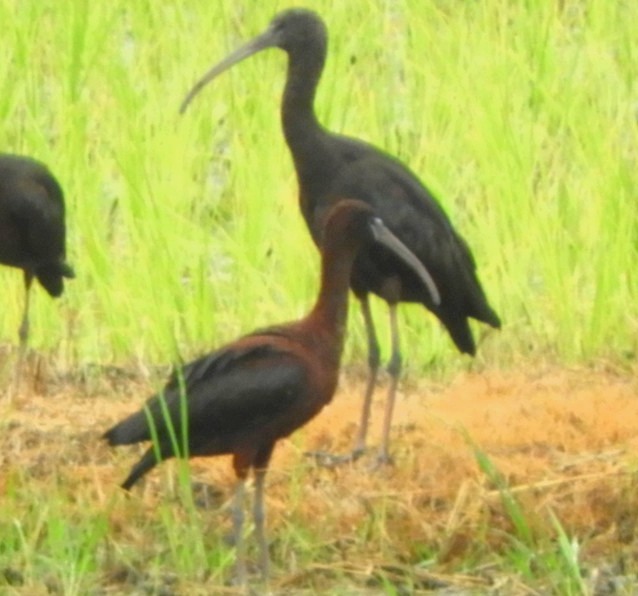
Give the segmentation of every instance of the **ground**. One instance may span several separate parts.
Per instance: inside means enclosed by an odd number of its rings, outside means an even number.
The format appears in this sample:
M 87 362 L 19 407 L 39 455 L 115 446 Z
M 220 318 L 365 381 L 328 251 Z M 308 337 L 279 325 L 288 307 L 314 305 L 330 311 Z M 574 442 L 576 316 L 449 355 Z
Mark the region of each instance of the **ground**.
M 490 552 L 503 553 L 517 529 L 499 488 L 506 487 L 525 515 L 525 524 L 535 536 L 556 535 L 552 513 L 570 538 L 577 539 L 593 593 L 633 593 L 609 590 L 628 567 L 635 569 L 638 478 L 635 473 L 638 449 L 638 381 L 630 374 L 602 369 L 537 367 L 533 370 L 466 372 L 445 383 L 405 381 L 398 397 L 392 436 L 393 466 L 373 469 L 373 450 L 359 461 L 332 470 L 321 467 L 303 454 L 307 451 L 345 452 L 350 448 L 358 420 L 363 381 L 357 373 L 346 374 L 334 401 L 309 426 L 278 445 L 267 480 L 268 532 L 271 537 L 288 533 L 290 524 L 324 525 L 317 533 L 333 537 L 333 556 L 296 571 L 282 545 L 274 583 L 282 592 L 307 583 L 305 575 L 337 572 L 361 579 L 383 570 L 385 577 L 401 576 L 411 564 L 412 586 L 458 590 L 449 593 L 481 593 L 497 582 L 487 566 L 483 573 L 459 573 L 459 563 L 470 557 L 490 559 Z M 80 377 L 29 381 L 18 396 L 0 395 L 0 502 L 7 493 L 7 479 L 24 469 L 36 485 L 68 483 L 70 490 L 88 491 L 98 508 L 107 501 L 139 454 L 138 448 L 108 449 L 98 438 L 109 425 L 139 407 L 159 380 L 96 369 Z M 230 496 L 233 478 L 228 459 L 193 460 L 192 477 L 198 486 L 213 488 L 214 510 Z M 133 498 L 142 500 L 149 516 L 166 491 L 166 474 L 173 470 L 165 464 L 133 491 Z M 386 387 L 383 381 L 375 396 L 370 443 L 378 441 Z M 114 532 L 119 532 L 128 514 L 126 502 L 109 513 Z M 510 577 L 502 593 L 537 593 Z M 430 553 L 436 560 L 435 567 L 414 567 L 414 561 L 425 561 Z M 498 473 L 490 474 L 478 463 L 487 457 Z M 226 508 L 217 514 L 228 517 Z

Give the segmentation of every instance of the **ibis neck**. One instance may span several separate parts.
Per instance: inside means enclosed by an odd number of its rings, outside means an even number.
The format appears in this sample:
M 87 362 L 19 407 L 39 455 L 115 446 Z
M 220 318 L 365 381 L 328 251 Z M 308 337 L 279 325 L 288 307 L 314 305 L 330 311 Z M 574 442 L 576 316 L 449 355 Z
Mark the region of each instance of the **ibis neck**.
M 340 353 L 344 337 L 348 311 L 348 293 L 352 268 L 356 255 L 355 250 L 347 253 L 329 247 L 323 251 L 321 271 L 321 283 L 319 295 L 310 316 L 318 322 L 320 328 L 338 339 Z
M 314 109 L 314 102 L 317 88 L 325 61 L 325 52 L 316 47 L 315 51 L 310 50 L 300 54 L 289 54 L 287 76 L 282 105 L 282 124 L 285 138 L 295 161 L 295 165 L 299 169 L 302 163 L 310 161 L 305 156 L 311 157 L 317 151 L 317 138 L 322 135 L 324 131 L 316 117 Z

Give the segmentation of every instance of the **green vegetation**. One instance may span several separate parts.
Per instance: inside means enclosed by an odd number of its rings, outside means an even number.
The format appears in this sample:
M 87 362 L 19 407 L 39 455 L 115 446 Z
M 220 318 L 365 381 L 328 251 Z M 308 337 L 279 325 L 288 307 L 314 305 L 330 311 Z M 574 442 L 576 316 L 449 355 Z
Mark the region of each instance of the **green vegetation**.
M 183 95 L 207 66 L 266 25 L 281 3 L 203 2 L 163 3 L 114 1 L 97 7 L 86 2 L 9 1 L 0 6 L 0 19 L 6 24 L 1 41 L 0 148 L 39 157 L 50 165 L 67 192 L 70 259 L 79 273 L 61 304 L 38 295 L 34 302 L 33 344 L 69 368 L 91 362 L 165 362 L 192 355 L 253 327 L 297 316 L 306 309 L 315 292 L 317 256 L 298 211 L 293 168 L 279 128 L 278 105 L 284 78 L 285 55 L 273 50 L 240 65 L 210 86 L 181 118 L 176 112 Z M 632 26 L 638 11 L 631 3 L 579 2 L 551 3 L 481 2 L 373 2 L 363 0 L 329 8 L 326 2 L 312 3 L 327 18 L 331 37 L 328 63 L 318 95 L 318 113 L 328 127 L 370 140 L 405 160 L 433 190 L 473 248 L 485 286 L 505 323 L 503 332 L 482 342 L 480 362 L 505 364 L 538 354 L 569 362 L 633 355 L 636 346 L 638 281 L 633 273 L 636 250 L 637 59 Z M 438 325 L 418 306 L 402 308 L 404 339 L 411 367 L 421 370 L 465 366 Z M 15 272 L 2 268 L 3 304 L 0 337 L 13 342 L 22 302 L 21 282 Z M 348 360 L 359 359 L 365 348 L 358 309 L 353 309 Z M 386 327 L 386 309 L 377 304 L 380 331 Z
M 182 116 L 177 115 L 181 99 L 205 69 L 245 39 L 262 30 L 284 3 L 237 0 L 148 1 L 4 0 L 0 4 L 0 151 L 27 154 L 48 164 L 66 191 L 69 261 L 78 273 L 61 300 L 52 301 L 38 288 L 32 302 L 32 345 L 57 371 L 73 371 L 97 364 L 142 369 L 190 358 L 256 327 L 298 317 L 312 303 L 317 283 L 317 255 L 298 209 L 293 167 L 280 130 L 279 102 L 285 74 L 285 56 L 274 49 L 246 61 L 208 87 Z M 544 359 L 567 365 L 606 361 L 621 369 L 633 364 L 638 340 L 638 199 L 638 3 L 603 0 L 526 1 L 356 0 L 341 2 L 299 1 L 320 11 L 329 25 L 331 50 L 316 102 L 320 119 L 329 128 L 368 140 L 403 159 L 429 185 L 473 249 L 485 289 L 504 322 L 503 331 L 484 334 L 475 367 L 508 367 Z M 0 469 L 0 593 L 98 593 L 99 585 L 134 585 L 143 593 L 169 594 L 176 573 L 183 593 L 207 593 L 220 583 L 234 560 L 216 522 L 195 508 L 187 479 L 160 504 L 113 495 L 112 479 L 75 486 L 73 466 L 105 457 L 99 446 L 72 451 L 63 474 L 43 441 L 49 472 L 43 477 L 36 467 Z M 311 562 L 325 565 L 322 577 L 298 582 L 311 591 L 370 585 L 390 595 L 436 585 L 436 565 L 452 547 L 445 537 L 407 545 L 387 528 L 437 512 L 435 504 L 418 511 L 389 497 L 366 500 L 366 524 L 344 531 L 346 498 L 307 484 L 310 472 L 300 464 L 278 483 L 288 508 L 278 507 L 275 565 L 299 576 Z M 551 511 L 540 532 L 485 454 L 476 452 L 480 470 L 500 490 L 505 546 L 488 554 L 485 540 L 496 513 L 482 511 L 472 546 L 445 571 L 471 574 L 487 561 L 526 584 L 563 594 L 587 594 L 579 559 L 579 541 Z M 400 312 L 408 377 L 447 375 L 470 366 L 423 307 L 405 305 Z M 0 345 L 14 344 L 23 302 L 22 278 L 16 271 L 1 266 Z M 365 341 L 357 307 L 350 316 L 346 363 L 364 363 Z M 374 563 L 339 567 L 335 553 L 354 552 Z M 381 340 L 388 346 L 386 307 L 374 304 Z M 410 556 L 411 571 L 377 564 L 380 559 L 405 561 Z M 311 489 L 323 507 L 307 512 Z M 9 438 L 11 430 L 0 419 L 0 434 Z M 316 521 L 332 498 L 331 513 Z M 0 361 L 0 380 L 10 378 Z M 635 487 L 625 501 L 635 503 Z M 138 406 L 142 396 L 128 396 Z
M 588 594 L 587 587 L 583 579 L 578 558 L 578 540 L 569 538 L 557 518 L 550 509 L 547 515 L 553 527 L 553 532 L 537 532 L 530 524 L 525 509 L 512 493 L 507 482 L 486 454 L 475 447 L 475 454 L 479 467 L 485 473 L 487 480 L 499 489 L 504 514 L 512 526 L 511 533 L 507 535 L 507 544 L 503 550 L 503 555 L 509 566 L 519 574 L 527 582 L 552 588 L 552 593 L 565 594 Z

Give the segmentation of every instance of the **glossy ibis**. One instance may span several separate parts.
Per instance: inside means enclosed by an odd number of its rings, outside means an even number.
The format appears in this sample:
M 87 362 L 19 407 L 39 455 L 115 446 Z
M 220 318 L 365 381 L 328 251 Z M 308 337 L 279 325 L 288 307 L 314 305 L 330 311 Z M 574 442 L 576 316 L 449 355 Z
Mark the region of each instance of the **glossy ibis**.
M 74 278 L 74 271 L 65 261 L 65 210 L 63 192 L 60 185 L 44 164 L 27 157 L 0 153 L 0 263 L 22 269 L 24 277 L 25 301 L 22 319 L 19 329 L 21 352 L 26 348 L 29 331 L 29 306 L 30 288 L 35 277 L 52 297 L 59 297 L 63 291 L 63 278 Z
M 322 266 L 320 290 L 314 308 L 301 320 L 256 331 L 188 364 L 172 376 L 164 390 L 151 398 L 143 408 L 106 432 L 104 438 L 112 445 L 131 444 L 155 439 L 155 444 L 148 449 L 132 470 L 122 486 L 128 490 L 161 459 L 179 455 L 175 447 L 180 446 L 182 455 L 197 456 L 231 454 L 237 480 L 233 508 L 234 536 L 237 549 L 237 577 L 242 584 L 246 578 L 242 537 L 244 483 L 252 467 L 255 475 L 254 519 L 264 577 L 268 572 L 268 553 L 264 530 L 264 477 L 276 442 L 308 422 L 331 400 L 336 387 L 347 314 L 347 295 L 352 266 L 358 249 L 375 241 L 382 244 L 415 271 L 415 276 L 430 287 L 435 302 L 438 296 L 429 276 L 419 261 L 387 229 L 369 206 L 359 201 L 342 200 L 327 216 L 322 249 Z
M 323 214 L 338 197 L 345 196 L 368 203 L 395 235 L 420 259 L 432 276 L 441 295 L 441 304 L 435 304 L 428 293 L 409 270 L 382 246 L 373 245 L 358 255 L 352 273 L 351 288 L 361 304 L 368 341 L 368 359 L 370 371 L 359 431 L 353 455 L 358 456 L 365 448 L 370 406 L 379 364 L 379 348 L 369 304 L 369 293 L 375 293 L 389 305 L 392 351 L 388 368 L 391 378 L 378 461 L 388 461 L 389 434 L 397 384 L 402 364 L 396 310 L 398 302 L 419 302 L 435 314 L 448 331 L 458 349 L 474 356 L 476 347 L 468 322 L 471 317 L 495 327 L 501 327 L 499 317 L 489 305 L 476 273 L 475 261 L 467 243 L 455 230 L 446 214 L 431 193 L 408 168 L 395 158 L 365 142 L 329 132 L 319 123 L 314 110 L 315 94 L 327 54 L 327 28 L 318 14 L 306 9 L 290 9 L 278 14 L 263 33 L 233 52 L 209 71 L 190 91 L 181 106 L 182 113 L 193 98 L 207 83 L 236 63 L 266 48 L 278 47 L 288 54 L 288 69 L 281 111 L 283 131 L 294 161 L 299 187 L 300 207 L 313 239 L 318 245 L 320 238 L 320 222 Z

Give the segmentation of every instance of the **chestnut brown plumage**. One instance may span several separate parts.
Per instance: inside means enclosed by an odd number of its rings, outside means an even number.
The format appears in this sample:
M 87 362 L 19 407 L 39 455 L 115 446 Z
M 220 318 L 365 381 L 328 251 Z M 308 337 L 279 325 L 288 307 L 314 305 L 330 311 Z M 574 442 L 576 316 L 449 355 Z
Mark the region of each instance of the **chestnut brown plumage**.
M 352 265 L 358 250 L 374 242 L 382 243 L 410 268 L 414 268 L 415 276 L 432 289 L 436 301 L 436 291 L 428 274 L 418 260 L 386 228 L 370 207 L 359 201 L 342 200 L 328 214 L 321 246 L 322 260 L 320 291 L 313 309 L 301 320 L 256 331 L 188 364 L 172 377 L 163 392 L 151 398 L 143 409 L 111 428 L 103 437 L 113 446 L 155 440 L 124 481 L 123 487 L 129 489 L 160 460 L 177 455 L 178 445 L 182 455 L 194 456 L 232 454 L 235 473 L 238 479 L 233 510 L 239 582 L 245 582 L 245 568 L 241 535 L 243 516 L 244 483 L 250 470 L 255 472 L 255 497 L 254 516 L 263 574 L 268 574 L 268 551 L 265 539 L 263 498 L 265 473 L 277 440 L 288 435 L 314 417 L 331 399 L 336 388 L 347 314 L 347 295 Z
M 431 193 L 408 168 L 395 158 L 364 142 L 327 131 L 319 122 L 314 111 L 314 97 L 327 54 L 327 32 L 325 24 L 317 14 L 308 9 L 290 9 L 277 14 L 264 32 L 232 53 L 210 70 L 190 91 L 181 106 L 182 113 L 196 94 L 211 80 L 236 63 L 265 48 L 278 47 L 288 54 L 288 70 L 281 111 L 284 135 L 292 155 L 298 179 L 301 210 L 315 243 L 319 243 L 321 217 L 339 197 L 346 196 L 366 202 L 384 221 L 388 227 L 422 262 L 431 274 L 440 292 L 440 303 L 435 303 L 414 274 L 383 247 L 372 244 L 357 257 L 351 277 L 351 288 L 361 304 L 368 341 L 368 358 L 370 373 L 365 395 L 360 427 L 353 455 L 359 455 L 365 448 L 370 406 L 380 360 L 379 349 L 369 304 L 369 292 L 378 295 L 389 304 L 392 345 L 392 353 L 388 368 L 391 376 L 379 460 L 388 461 L 389 433 L 401 363 L 396 307 L 399 302 L 418 302 L 432 311 L 445 327 L 460 351 L 474 356 L 476 347 L 468 322 L 470 317 L 500 328 L 500 318 L 489 305 L 476 273 L 475 261 L 467 243 L 455 230 L 446 214 Z
M 29 333 L 29 296 L 34 276 L 52 297 L 59 297 L 63 291 L 65 278 L 74 278 L 74 272 L 66 262 L 65 237 L 65 208 L 62 187 L 44 164 L 28 157 L 9 154 L 0 154 L 0 263 L 22 269 L 24 278 L 25 300 L 19 335 L 22 350 L 26 347 Z

